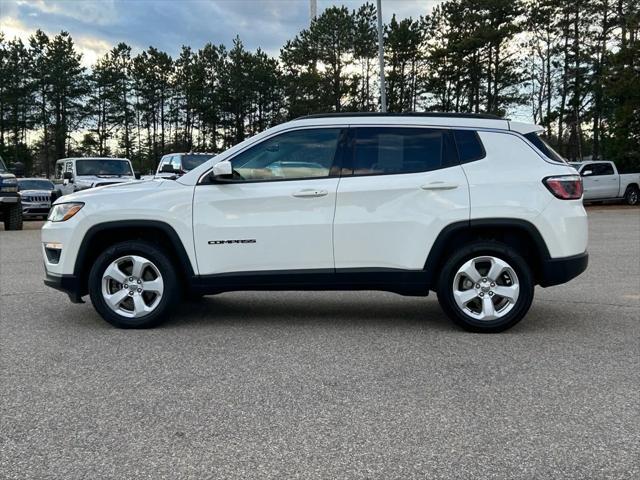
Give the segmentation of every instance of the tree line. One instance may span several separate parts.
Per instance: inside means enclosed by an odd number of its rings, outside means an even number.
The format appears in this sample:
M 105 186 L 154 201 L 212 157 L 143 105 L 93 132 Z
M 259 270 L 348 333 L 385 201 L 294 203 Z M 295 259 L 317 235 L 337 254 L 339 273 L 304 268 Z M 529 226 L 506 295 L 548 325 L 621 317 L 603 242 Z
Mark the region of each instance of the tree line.
M 203 151 L 218 152 L 281 121 L 316 112 L 379 111 L 376 10 L 368 3 L 354 10 L 339 6 L 329 8 L 283 46 L 277 59 L 260 50 L 248 51 L 237 36 L 230 46 L 207 44 L 198 50 L 183 45 L 176 58 L 153 47 L 135 54 L 127 44 L 119 43 L 88 69 L 67 31 L 50 37 L 38 29 L 25 44 L 19 39 L 9 39 L 0 31 L 0 155 L 9 163 L 21 161 L 34 173 L 50 175 L 56 159 L 76 155 L 117 155 L 132 159 L 137 170 L 153 169 L 163 154 L 174 151 Z M 615 159 L 623 168 L 638 168 L 640 161 L 640 5 L 636 0 L 449 0 L 437 5 L 429 15 L 402 19 L 394 17 L 384 27 L 384 39 L 388 111 L 396 112 L 417 111 L 467 112 L 527 116 L 545 127 L 547 139 L 568 159 L 599 158 Z

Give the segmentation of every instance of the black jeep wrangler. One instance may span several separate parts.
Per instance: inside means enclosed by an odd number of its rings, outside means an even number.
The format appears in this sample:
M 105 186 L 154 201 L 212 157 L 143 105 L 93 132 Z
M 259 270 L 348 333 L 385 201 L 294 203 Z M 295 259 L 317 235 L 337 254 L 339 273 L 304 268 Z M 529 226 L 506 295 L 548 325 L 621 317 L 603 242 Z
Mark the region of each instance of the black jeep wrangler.
M 5 230 L 21 230 L 23 222 L 22 215 L 22 207 L 20 197 L 18 193 L 18 186 L 16 176 L 9 172 L 0 156 L 0 217 L 3 221 Z

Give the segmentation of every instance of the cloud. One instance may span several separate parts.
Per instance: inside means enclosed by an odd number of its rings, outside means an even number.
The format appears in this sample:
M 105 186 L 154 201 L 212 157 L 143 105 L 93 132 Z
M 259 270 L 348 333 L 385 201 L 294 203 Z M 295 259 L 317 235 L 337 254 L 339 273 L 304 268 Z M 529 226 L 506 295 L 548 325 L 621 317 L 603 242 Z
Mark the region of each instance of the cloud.
M 68 31 L 82 50 L 87 64 L 121 41 L 132 46 L 134 52 L 154 46 L 174 56 L 178 54 L 181 46 L 186 45 L 198 49 L 208 42 L 229 45 L 238 34 L 246 47 L 253 50 L 259 47 L 274 56 L 278 55 L 280 48 L 309 23 L 309 2 L 305 0 L 81 0 L 74 1 L 47 0 L 0 0 L 0 27 L 7 37 L 18 36 L 24 40 L 38 28 L 53 36 L 61 30 Z M 426 14 L 439 0 L 383 0 L 383 20 L 388 21 L 394 13 L 401 18 Z M 351 9 L 356 9 L 365 2 L 361 0 L 318 0 L 318 14 L 331 5 L 344 5 Z
M 50 14 L 74 19 L 89 23 L 101 25 L 109 25 L 118 21 L 119 17 L 119 13 L 116 7 L 115 0 L 103 0 L 99 1 L 91 0 L 64 1 L 48 0 L 17 0 L 15 3 L 21 7 L 33 9 L 28 15 L 34 17 L 38 17 L 40 13 L 45 15 Z

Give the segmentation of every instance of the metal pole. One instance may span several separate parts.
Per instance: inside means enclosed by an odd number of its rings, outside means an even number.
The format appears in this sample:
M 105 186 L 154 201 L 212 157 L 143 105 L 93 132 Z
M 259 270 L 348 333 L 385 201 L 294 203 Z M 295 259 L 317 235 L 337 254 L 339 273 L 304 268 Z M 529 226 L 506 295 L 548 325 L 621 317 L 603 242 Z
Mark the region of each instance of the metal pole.
M 386 112 L 387 110 L 385 81 L 384 62 L 383 30 L 382 23 L 382 13 L 381 0 L 377 0 L 377 13 L 378 35 L 378 47 L 379 65 L 380 87 L 380 101 L 381 103 L 380 108 L 381 112 Z
M 317 16 L 317 0 L 310 0 L 310 26 L 316 18 Z

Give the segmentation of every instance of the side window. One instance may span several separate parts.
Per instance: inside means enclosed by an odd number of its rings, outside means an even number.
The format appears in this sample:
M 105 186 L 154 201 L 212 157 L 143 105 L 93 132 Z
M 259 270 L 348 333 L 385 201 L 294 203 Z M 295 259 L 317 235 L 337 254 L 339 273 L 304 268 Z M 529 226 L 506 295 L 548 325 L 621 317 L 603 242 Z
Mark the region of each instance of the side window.
M 71 162 L 66 162 L 65 169 L 66 172 L 70 172 L 73 173 L 73 163 Z
M 169 162 L 170 156 L 166 155 L 160 159 L 158 166 L 158 170 L 161 170 L 163 166 Z
M 600 168 L 600 175 L 613 175 L 614 173 L 612 165 L 608 163 L 603 163 L 599 164 Z
M 234 172 L 234 179 L 242 181 L 260 181 L 328 177 L 334 160 L 340 135 L 340 129 L 303 129 L 284 133 L 264 141 L 239 154 L 231 160 Z
M 351 163 L 348 169 L 342 171 L 348 175 L 366 175 L 412 173 L 434 170 L 447 167 L 456 164 L 454 148 L 451 137 L 448 131 L 428 128 L 361 127 L 354 129 L 353 149 Z
M 455 130 L 454 135 L 458 153 L 460 163 L 466 163 L 482 159 L 487 155 L 477 132 L 470 130 Z
M 170 162 L 174 170 L 181 170 L 181 155 L 175 155 L 172 157 Z
M 592 176 L 613 175 L 614 173 L 613 168 L 611 164 L 605 163 L 594 163 L 588 164 L 582 169 L 583 176 Z M 590 174 L 584 174 L 590 171 Z

